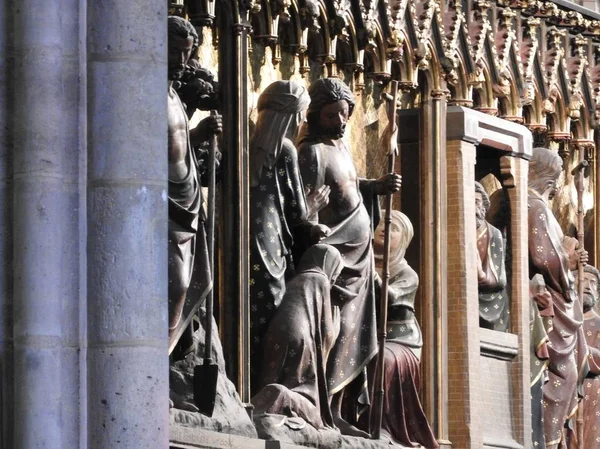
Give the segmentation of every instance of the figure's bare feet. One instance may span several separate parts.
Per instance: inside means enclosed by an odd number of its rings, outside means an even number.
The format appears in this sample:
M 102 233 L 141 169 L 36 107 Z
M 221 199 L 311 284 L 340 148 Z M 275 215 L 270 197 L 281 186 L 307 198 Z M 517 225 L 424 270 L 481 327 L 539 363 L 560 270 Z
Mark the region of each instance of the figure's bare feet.
M 192 412 L 200 412 L 197 406 L 192 403 L 186 400 L 178 394 L 171 392 L 169 402 L 171 408 Z
M 370 439 L 370 435 L 366 432 L 365 432 L 350 424 L 346 421 L 340 417 L 334 417 L 334 422 L 335 426 L 339 429 L 342 435 L 358 437 Z

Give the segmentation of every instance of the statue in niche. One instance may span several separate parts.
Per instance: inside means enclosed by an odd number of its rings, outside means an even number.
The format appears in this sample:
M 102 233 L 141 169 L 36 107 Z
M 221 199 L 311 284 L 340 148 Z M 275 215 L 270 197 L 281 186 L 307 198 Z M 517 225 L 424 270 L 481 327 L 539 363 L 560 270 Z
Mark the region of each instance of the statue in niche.
M 544 319 L 553 318 L 552 297 L 546 288 L 543 278 L 540 274 L 536 274 L 530 281 L 529 287 L 530 299 L 530 380 L 532 427 L 532 439 L 533 447 L 541 449 L 545 448 L 543 401 L 543 387 L 548 380 L 547 369 L 549 356 L 548 349 L 548 337 L 544 323 Z
M 400 190 L 401 178 L 396 174 L 388 174 L 376 180 L 359 179 L 351 155 L 342 139 L 355 103 L 351 90 L 339 79 L 319 79 L 312 84 L 309 91 L 311 101 L 307 116 L 307 125 L 299 137 L 299 163 L 303 181 L 309 191 L 317 191 L 324 186 L 330 187 L 329 203 L 319 211 L 312 214 L 308 219 L 329 226 L 331 233 L 322 241 L 337 248 L 343 256 L 344 268 L 332 289 L 332 304 L 340 309 L 340 331 L 329 356 L 326 369 L 333 421 L 343 434 L 368 437 L 367 433 L 360 430 L 342 417 L 342 402 L 345 391 L 351 391 L 350 384 L 358 385 L 353 395 L 345 399 L 358 406 L 368 395 L 366 387 L 366 366 L 377 352 L 375 303 L 373 283 L 372 236 L 372 218 L 377 222 L 376 212 L 378 208 L 377 196 Z
M 310 101 L 307 89 L 300 83 L 292 81 L 276 81 L 267 87 L 258 99 L 258 121 L 249 143 L 250 163 L 250 271 L 251 331 L 251 383 L 253 391 L 257 391 L 259 370 L 262 365 L 263 345 L 263 336 L 285 293 L 285 280 L 294 274 L 294 264 L 292 250 L 295 234 L 308 239 L 312 243 L 317 242 L 330 232 L 326 226 L 307 222 L 307 216 L 327 204 L 330 188 L 324 187 L 309 194 L 308 204 L 298 166 L 296 150 L 292 142 Z
M 531 275 L 541 274 L 552 301 L 554 316 L 543 319 L 551 346 L 548 345 L 549 358 L 548 373 L 548 383 L 543 387 L 544 429 L 547 449 L 556 449 L 563 438 L 563 428 L 577 404 L 577 386 L 579 381 L 585 374 L 587 349 L 582 330 L 583 318 L 577 296 L 572 272 L 580 261 L 587 263 L 587 251 L 577 249 L 577 241 L 569 237 L 565 237 L 547 202 L 556 195 L 556 183 L 562 171 L 562 160 L 556 152 L 543 148 L 534 148 L 529 165 L 528 221 L 529 225 L 529 262 Z
M 475 182 L 475 205 L 477 236 L 477 265 L 480 326 L 485 328 L 504 332 L 508 331 L 509 317 L 509 308 L 507 295 L 505 294 L 506 284 L 505 252 L 502 232 L 486 221 L 486 214 L 490 206 L 490 201 L 487 193 L 484 188 L 479 182 Z
M 174 88 L 175 83 L 179 83 L 184 75 L 189 58 L 198 41 L 197 33 L 191 23 L 177 16 L 169 16 L 168 21 L 168 172 L 169 223 L 168 227 L 169 325 L 169 352 L 177 359 L 193 350 L 193 341 L 190 323 L 194 313 L 203 302 L 212 284 L 207 252 L 205 231 L 202 222 L 203 218 L 201 184 L 196 155 L 192 150 L 192 146 L 208 141 L 211 135 L 220 133 L 222 129 L 221 117 L 217 115 L 208 117 L 200 122 L 196 128 L 189 130 L 186 109 Z M 199 294 L 187 295 L 193 276 L 198 287 Z M 201 269 L 194 270 L 194 264 Z
M 330 407 L 326 369 L 328 359 L 340 329 L 340 307 L 331 303 L 331 288 L 343 268 L 342 256 L 335 247 L 325 244 L 318 244 L 312 246 L 305 251 L 298 265 L 296 275 L 287 283 L 284 297 L 264 336 L 264 359 L 258 384 L 259 392 L 252 400 L 256 414 L 271 413 L 301 418 L 317 429 L 334 428 L 334 423 Z
M 385 394 L 381 434 L 392 442 L 408 447 L 422 446 L 428 448 L 435 448 L 439 447 L 427 420 L 419 398 L 421 381 L 420 370 L 420 357 L 423 344 L 421 330 L 415 315 L 415 302 L 419 281 L 418 275 L 408 264 L 405 258 L 405 254 L 414 234 L 413 226 L 408 217 L 399 211 L 393 209 L 391 215 L 388 302 L 389 300 L 385 360 L 384 387 Z M 382 220 L 375 231 L 374 238 L 374 250 L 376 270 L 381 277 L 383 266 L 384 238 L 384 224 Z M 367 412 L 360 423 L 368 427 Z M 373 380 L 374 366 L 370 373 L 370 380 Z
M 583 329 L 589 352 L 588 359 L 590 373 L 593 377 L 585 379 L 583 385 L 583 398 L 579 405 L 583 410 L 583 445 L 579 447 L 590 448 L 597 447 L 600 443 L 600 376 L 600 341 L 600 317 L 594 308 L 598 301 L 600 293 L 600 274 L 595 267 L 588 265 L 584 267 L 584 293 L 582 301 L 584 316 Z

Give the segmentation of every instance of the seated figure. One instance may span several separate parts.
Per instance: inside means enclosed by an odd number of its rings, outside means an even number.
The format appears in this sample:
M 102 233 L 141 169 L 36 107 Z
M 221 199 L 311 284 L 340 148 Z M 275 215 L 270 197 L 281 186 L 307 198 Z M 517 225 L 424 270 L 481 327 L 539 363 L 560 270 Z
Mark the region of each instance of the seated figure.
M 388 299 L 388 320 L 385 358 L 383 415 L 381 434 L 392 442 L 409 447 L 420 445 L 427 448 L 435 448 L 439 447 L 428 422 L 419 399 L 420 381 L 420 356 L 423 343 L 420 327 L 415 316 L 414 304 L 419 281 L 417 273 L 410 267 L 405 259 L 406 250 L 414 235 L 413 227 L 407 216 L 399 211 L 393 210 L 391 214 Z M 384 236 L 384 224 L 382 220 L 376 230 L 374 237 L 374 247 L 376 271 L 380 276 L 383 268 Z M 361 420 L 364 427 L 367 421 L 366 414 Z
M 330 404 L 326 371 L 328 357 L 340 330 L 340 307 L 332 305 L 330 295 L 331 287 L 343 268 L 342 258 L 338 250 L 332 246 L 324 244 L 316 244 L 305 251 L 297 267 L 296 274 L 286 285 L 286 290 L 281 303 L 269 325 L 264 338 L 264 352 L 258 391 L 252 400 L 257 415 L 264 413 L 278 414 L 302 418 L 315 428 L 334 427 Z

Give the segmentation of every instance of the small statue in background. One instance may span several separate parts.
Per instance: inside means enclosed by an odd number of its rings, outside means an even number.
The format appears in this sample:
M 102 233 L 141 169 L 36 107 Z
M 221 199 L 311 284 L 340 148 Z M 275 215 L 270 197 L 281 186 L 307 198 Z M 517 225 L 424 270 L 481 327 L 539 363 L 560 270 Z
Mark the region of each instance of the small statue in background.
M 591 377 L 584 380 L 583 391 L 584 396 L 578 407 L 583 407 L 583 443 L 582 448 L 591 448 L 600 446 L 600 376 L 600 341 L 600 317 L 594 308 L 598 301 L 600 294 L 600 274 L 594 266 L 586 265 L 584 269 L 584 294 L 582 301 L 584 316 L 583 329 L 589 352 L 588 361 Z
M 263 348 L 263 336 L 285 293 L 285 280 L 294 274 L 292 251 L 295 235 L 299 235 L 313 243 L 317 242 L 330 232 L 326 226 L 307 222 L 307 216 L 316 212 L 328 202 L 328 189 L 321 189 L 311 196 L 308 206 L 298 166 L 296 150 L 292 142 L 310 101 L 307 90 L 301 83 L 292 81 L 276 81 L 267 87 L 259 97 L 258 106 L 258 120 L 249 144 L 250 178 L 250 271 L 251 333 L 251 388 L 256 392 L 259 381 L 258 376 L 262 364 Z M 311 206 L 316 210 L 307 210 Z
M 479 306 L 480 326 L 485 328 L 504 332 L 508 331 L 509 317 L 509 310 L 508 299 L 505 291 L 507 282 L 506 277 L 504 239 L 501 232 L 496 228 L 486 221 L 486 214 L 491 204 L 487 193 L 484 188 L 479 182 L 475 182 L 475 205 L 477 236 L 477 262 L 479 298 Z

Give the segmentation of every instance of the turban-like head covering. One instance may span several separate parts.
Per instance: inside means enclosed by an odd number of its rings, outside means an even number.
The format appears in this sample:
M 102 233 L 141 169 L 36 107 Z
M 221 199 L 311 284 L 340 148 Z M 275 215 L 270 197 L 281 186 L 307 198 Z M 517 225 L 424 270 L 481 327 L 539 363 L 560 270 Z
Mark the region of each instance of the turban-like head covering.
M 272 168 L 280 155 L 285 138 L 294 139 L 300 120 L 301 114 L 308 107 L 310 100 L 306 87 L 301 83 L 293 81 L 276 81 L 268 86 L 259 97 L 258 104 L 258 121 L 249 143 L 250 159 L 250 176 L 251 186 L 256 186 L 260 183 L 263 167 Z

